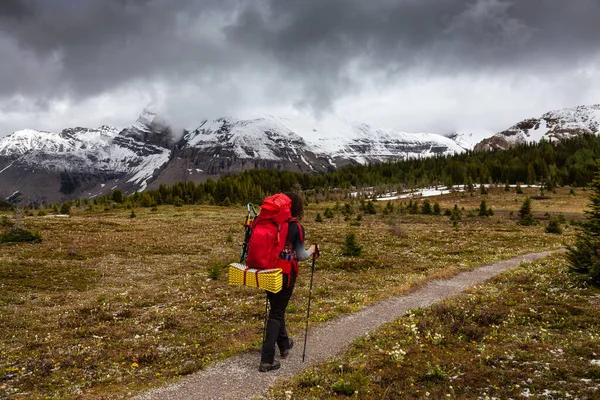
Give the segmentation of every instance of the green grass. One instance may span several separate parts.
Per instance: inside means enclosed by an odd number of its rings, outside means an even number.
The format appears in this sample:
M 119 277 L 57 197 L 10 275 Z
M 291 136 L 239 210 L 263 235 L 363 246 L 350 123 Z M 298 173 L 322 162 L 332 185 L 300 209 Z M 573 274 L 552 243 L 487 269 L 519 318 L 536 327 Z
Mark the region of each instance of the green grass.
M 600 392 L 600 325 L 598 318 L 600 307 L 600 288 L 590 286 L 579 277 L 568 273 L 563 255 L 556 255 L 532 264 L 527 263 L 467 292 L 424 309 L 414 309 L 407 315 L 356 341 L 342 358 L 311 368 L 292 381 L 280 382 L 269 397 L 283 400 L 291 393 L 297 399 L 315 399 L 336 398 L 341 382 L 350 382 L 353 374 L 360 373 L 366 383 L 356 397 L 366 399 L 396 398 L 400 399 L 443 398 L 473 399 L 478 398 L 522 398 L 528 395 L 534 398 L 597 398 Z
M 161 206 L 154 210 L 136 207 L 136 218 L 130 218 L 131 210 L 102 206 L 94 210 L 73 208 L 71 217 L 29 216 L 23 218 L 24 229 L 39 231 L 44 240 L 39 244 L 17 243 L 0 244 L 0 397 L 24 393 L 33 398 L 123 398 L 144 389 L 161 385 L 237 353 L 259 350 L 262 334 L 264 294 L 256 289 L 228 286 L 225 274 L 226 264 L 239 261 L 246 207 Z M 524 197 L 498 188 L 484 198 L 496 213 L 491 217 L 464 218 L 456 230 L 446 216 L 382 214 L 383 203 L 374 215 L 364 215 L 358 227 L 340 218 L 325 218 L 323 223 L 314 222 L 316 216 L 333 203 L 312 204 L 307 207 L 304 220 L 308 242 L 319 241 L 322 257 L 317 261 L 311 315 L 312 325 L 355 311 L 384 298 L 407 293 L 431 279 L 446 277 L 477 266 L 527 252 L 558 248 L 572 240 L 574 229 L 567 225 L 563 235 L 545 234 L 543 224 L 535 227 L 518 227 L 515 216 Z M 568 219 L 581 219 L 586 199 L 579 190 L 574 198 L 564 188 L 547 200 L 531 202 L 535 216 L 543 219 L 544 212 L 563 212 Z M 290 306 L 287 326 L 293 336 L 303 331 L 308 292 L 309 264 L 304 262 Z M 452 194 L 436 199 L 444 210 L 455 206 L 478 209 L 482 195 Z M 360 258 L 341 255 L 345 235 L 353 230 L 363 250 Z M 357 376 L 344 381 L 364 387 L 366 381 Z

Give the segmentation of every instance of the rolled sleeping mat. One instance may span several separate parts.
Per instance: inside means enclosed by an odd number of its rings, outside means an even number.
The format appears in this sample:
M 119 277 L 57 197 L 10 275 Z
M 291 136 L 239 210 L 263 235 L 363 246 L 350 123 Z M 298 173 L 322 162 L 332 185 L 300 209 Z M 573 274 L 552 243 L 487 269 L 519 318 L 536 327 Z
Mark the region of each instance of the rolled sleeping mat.
M 254 269 L 242 264 L 236 263 L 229 264 L 229 277 L 228 282 L 232 285 L 241 285 L 260 288 L 277 294 L 282 288 L 283 280 L 282 270 L 278 268 L 265 270 L 259 269 Z

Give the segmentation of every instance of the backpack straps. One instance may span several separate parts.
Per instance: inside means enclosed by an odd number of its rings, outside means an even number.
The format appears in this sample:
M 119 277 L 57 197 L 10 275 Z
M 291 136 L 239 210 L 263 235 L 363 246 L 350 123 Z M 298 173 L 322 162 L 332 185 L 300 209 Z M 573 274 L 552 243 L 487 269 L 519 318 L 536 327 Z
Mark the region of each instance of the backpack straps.
M 288 278 L 287 287 L 290 287 L 292 276 L 297 276 L 299 267 L 298 260 L 296 257 L 295 248 L 292 248 L 291 242 L 290 225 L 295 222 L 297 228 L 300 242 L 304 242 L 302 227 L 298 221 L 294 218 L 290 218 L 287 222 L 288 222 L 288 235 L 286 243 L 286 249 L 288 252 L 288 254 L 293 254 L 293 258 L 289 261 L 291 265 L 290 272 Z
M 302 227 L 296 218 L 291 218 L 287 221 L 288 223 L 288 235 L 286 245 L 286 249 L 291 253 L 296 250 L 291 248 L 291 237 L 290 233 L 289 224 L 294 223 L 296 224 L 299 236 L 300 242 L 304 242 Z

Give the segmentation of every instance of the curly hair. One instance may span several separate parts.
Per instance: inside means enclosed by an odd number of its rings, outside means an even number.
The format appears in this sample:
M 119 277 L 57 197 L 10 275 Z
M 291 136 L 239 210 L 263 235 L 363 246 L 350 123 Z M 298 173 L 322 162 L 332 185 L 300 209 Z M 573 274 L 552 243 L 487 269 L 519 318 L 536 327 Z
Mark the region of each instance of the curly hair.
M 290 192 L 288 193 L 283 193 L 292 200 L 291 211 L 292 217 L 297 218 L 295 219 L 301 220 L 303 216 L 304 206 L 304 204 L 302 196 L 296 193 Z

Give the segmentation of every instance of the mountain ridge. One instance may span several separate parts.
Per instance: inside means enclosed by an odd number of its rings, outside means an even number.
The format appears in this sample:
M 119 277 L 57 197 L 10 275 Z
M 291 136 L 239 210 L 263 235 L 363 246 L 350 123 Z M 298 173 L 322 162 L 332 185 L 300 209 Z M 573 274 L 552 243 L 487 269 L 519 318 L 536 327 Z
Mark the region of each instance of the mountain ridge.
M 332 171 L 347 165 L 397 161 L 412 157 L 425 157 L 458 153 L 468 150 L 500 150 L 525 141 L 535 141 L 545 137 L 555 140 L 585 132 L 597 133 L 600 122 L 600 104 L 552 111 L 538 118 L 524 120 L 497 134 L 478 143 L 473 143 L 475 135 L 456 132 L 446 135 L 426 133 L 412 133 L 374 127 L 368 124 L 332 118 L 322 120 L 316 123 L 305 120 L 268 116 L 251 119 L 227 117 L 201 121 L 194 129 L 186 130 L 179 137 L 157 111 L 145 109 L 131 126 L 121 130 L 105 125 L 98 128 L 68 128 L 56 133 L 25 129 L 0 139 L 0 198 L 10 197 L 13 202 L 28 204 L 56 202 L 78 197 L 95 198 L 116 189 L 130 193 L 182 181 L 199 182 L 226 174 L 242 172 L 249 169 L 273 169 L 312 173 Z
M 539 117 L 525 119 L 507 129 L 481 141 L 474 146 L 474 151 L 505 150 L 518 144 L 539 142 L 542 138 L 549 141 L 560 140 L 584 133 L 597 134 L 600 132 L 600 104 L 585 105 L 555 110 L 546 113 Z
M 376 128 L 369 125 L 344 121 L 330 120 L 315 126 L 272 116 L 244 120 L 231 117 L 204 120 L 194 129 L 185 132 L 181 139 L 176 139 L 171 127 L 154 111 L 146 109 L 132 125 L 122 130 L 107 126 L 96 128 L 67 128 L 58 133 L 39 131 L 29 129 L 18 131 L 0 140 L 0 187 L 4 188 L 0 196 L 9 197 L 16 192 L 21 193 L 21 202 L 54 202 L 76 197 L 97 197 L 117 188 L 127 193 L 138 191 L 164 183 L 171 184 L 178 181 L 202 181 L 208 178 L 258 168 L 282 169 L 308 173 L 327 172 L 350 164 L 376 162 L 459 152 L 465 151 L 462 147 L 449 138 L 433 134 L 415 134 Z

